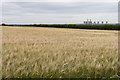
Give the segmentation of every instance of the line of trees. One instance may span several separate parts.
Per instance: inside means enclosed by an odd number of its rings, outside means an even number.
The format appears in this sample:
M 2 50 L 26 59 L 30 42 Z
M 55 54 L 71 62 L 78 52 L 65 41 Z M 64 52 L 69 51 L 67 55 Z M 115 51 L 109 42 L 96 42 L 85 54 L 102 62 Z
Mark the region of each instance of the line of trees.
M 48 27 L 61 28 L 67 28 L 80 29 L 95 29 L 108 30 L 120 30 L 120 25 L 116 24 L 116 25 L 107 24 L 101 25 L 84 25 L 70 24 L 50 24 L 52 25 L 46 24 L 37 24 L 23 25 L 12 25 L 4 24 L 3 22 L 2 26 L 18 26 L 31 27 Z

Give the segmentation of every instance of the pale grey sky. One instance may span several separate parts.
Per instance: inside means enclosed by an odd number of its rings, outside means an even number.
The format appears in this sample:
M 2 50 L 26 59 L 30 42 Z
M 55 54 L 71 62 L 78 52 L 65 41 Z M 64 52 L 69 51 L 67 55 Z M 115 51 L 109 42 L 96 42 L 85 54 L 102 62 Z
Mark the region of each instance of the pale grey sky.
M 120 0 L 0 0 L 3 2 L 68 2 L 66 3 L 71 2 L 118 2 Z
M 36 1 L 38 0 L 34 0 L 32 3 L 33 0 L 30 0 L 31 2 L 27 2 L 27 0 L 25 0 L 22 2 L 17 2 L 17 0 L 8 0 L 10 1 L 6 0 L 6 2 L 3 0 L 5 2 L 2 2 L 2 22 L 7 23 L 13 23 L 11 24 L 18 23 L 20 24 L 25 23 L 83 23 L 84 20 L 88 19 L 92 19 L 94 21 L 109 21 L 111 23 L 117 23 L 118 21 L 118 0 L 108 0 L 110 1 L 106 0 L 102 2 L 102 0 L 100 2 L 94 1 L 96 0 L 91 0 L 93 2 L 89 2 L 90 0 L 87 0 L 83 2 L 83 0 L 80 1 L 76 0 L 69 0 L 69 3 L 68 0 L 50 0 L 52 1 L 44 0 L 39 0 L 39 2 Z M 18 0 L 20 1 L 22 0 Z

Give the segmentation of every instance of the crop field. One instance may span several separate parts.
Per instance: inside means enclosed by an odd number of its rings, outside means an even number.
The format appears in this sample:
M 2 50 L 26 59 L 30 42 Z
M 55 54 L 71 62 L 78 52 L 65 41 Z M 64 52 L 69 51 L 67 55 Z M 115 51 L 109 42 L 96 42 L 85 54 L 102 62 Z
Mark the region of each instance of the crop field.
M 97 30 L 77 29 L 67 29 L 59 28 L 29 27 L 12 27 L 4 26 L 3 29 L 3 36 L 2 41 L 3 39 L 2 46 L 3 47 L 2 54 L 2 77 L 5 78 L 57 78 L 95 78 L 112 77 L 116 75 L 117 73 L 118 51 L 118 31 L 110 30 Z

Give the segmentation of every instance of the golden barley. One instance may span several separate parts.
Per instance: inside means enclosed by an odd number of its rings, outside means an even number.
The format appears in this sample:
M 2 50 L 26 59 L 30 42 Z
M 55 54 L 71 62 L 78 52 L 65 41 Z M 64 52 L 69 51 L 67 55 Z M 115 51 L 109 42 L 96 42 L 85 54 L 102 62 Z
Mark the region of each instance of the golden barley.
M 47 28 L 33 27 L 12 27 L 8 26 L 10 27 L 3 27 L 3 65 L 2 69 L 3 71 L 3 75 L 1 75 L 5 78 L 15 78 L 19 77 L 28 78 L 28 77 L 35 78 L 35 77 L 40 78 L 79 78 L 90 77 L 94 78 L 105 77 L 111 77 L 115 75 L 116 75 L 117 71 L 118 51 L 118 33 L 117 31 L 97 30 L 74 29 Z

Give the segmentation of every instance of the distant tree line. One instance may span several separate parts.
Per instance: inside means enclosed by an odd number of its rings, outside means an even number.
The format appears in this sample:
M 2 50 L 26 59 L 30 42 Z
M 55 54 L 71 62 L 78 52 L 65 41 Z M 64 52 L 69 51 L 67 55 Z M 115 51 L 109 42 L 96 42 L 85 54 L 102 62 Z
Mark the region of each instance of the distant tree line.
M 8 24 L 10 25 L 6 24 L 3 23 L 2 26 L 18 26 L 31 27 L 48 27 L 61 28 L 67 28 L 80 29 L 94 29 L 107 30 L 120 30 L 120 25 L 116 24 L 116 25 L 111 24 L 97 25 L 85 25 L 71 24 L 37 24 L 23 25 L 12 25 Z

